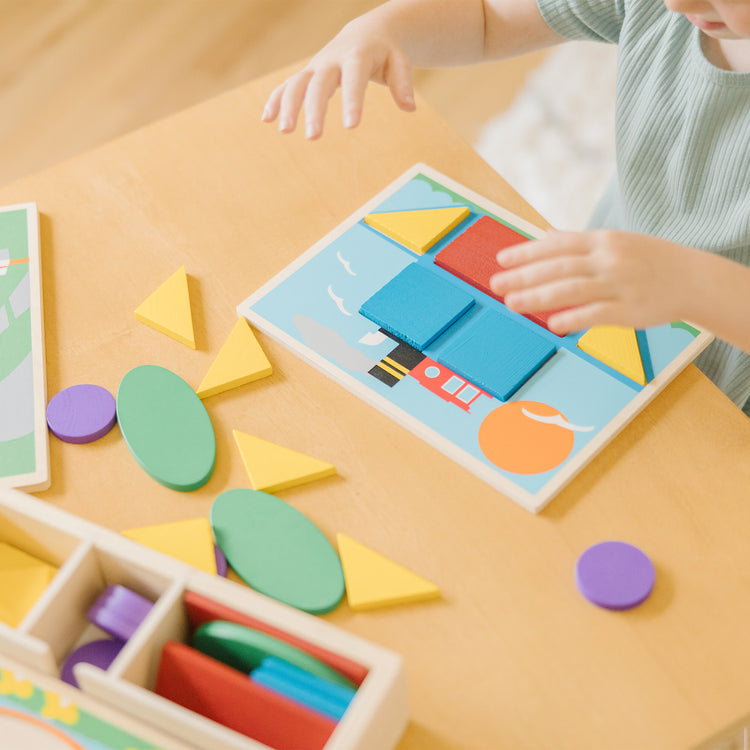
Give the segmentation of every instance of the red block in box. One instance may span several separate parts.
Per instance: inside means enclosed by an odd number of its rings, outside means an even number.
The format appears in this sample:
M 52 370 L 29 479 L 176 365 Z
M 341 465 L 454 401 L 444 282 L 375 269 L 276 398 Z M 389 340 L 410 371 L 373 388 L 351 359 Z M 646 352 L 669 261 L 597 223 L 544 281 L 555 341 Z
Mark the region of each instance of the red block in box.
M 244 674 L 182 643 L 168 642 L 163 648 L 154 691 L 159 695 L 220 724 L 277 750 L 322 750 L 336 726 L 334 721 L 252 681 Z

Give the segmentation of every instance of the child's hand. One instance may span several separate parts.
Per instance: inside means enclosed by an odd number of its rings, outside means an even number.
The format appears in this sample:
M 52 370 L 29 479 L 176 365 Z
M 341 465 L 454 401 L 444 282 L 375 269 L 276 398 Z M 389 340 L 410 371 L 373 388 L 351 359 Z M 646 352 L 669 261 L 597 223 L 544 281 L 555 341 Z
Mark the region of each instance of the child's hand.
M 577 233 L 552 231 L 542 239 L 511 247 L 498 253 L 497 261 L 505 270 L 493 276 L 489 285 L 496 294 L 503 296 L 507 307 L 521 313 L 559 310 L 549 318 L 549 328 L 560 335 L 597 325 L 608 324 L 643 328 L 668 322 L 681 318 L 688 306 L 691 290 L 694 286 L 692 269 L 700 265 L 692 262 L 701 251 L 646 235 L 609 231 L 598 231 Z
M 411 111 L 415 108 L 411 65 L 405 53 L 389 36 L 384 26 L 365 16 L 351 22 L 299 72 L 292 76 L 272 92 L 264 108 L 262 120 L 269 123 L 279 117 L 279 131 L 289 133 L 295 129 L 300 111 L 304 103 L 306 138 L 317 139 L 322 133 L 328 101 L 340 85 L 342 91 L 343 127 L 353 128 L 360 122 L 366 86 L 369 80 L 388 85 L 396 103 L 402 110 Z

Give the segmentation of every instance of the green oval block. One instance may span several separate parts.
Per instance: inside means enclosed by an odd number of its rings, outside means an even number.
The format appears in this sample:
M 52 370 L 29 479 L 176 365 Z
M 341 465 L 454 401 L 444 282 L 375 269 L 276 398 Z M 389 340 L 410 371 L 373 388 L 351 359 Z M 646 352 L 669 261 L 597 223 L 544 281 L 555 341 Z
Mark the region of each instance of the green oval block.
M 323 533 L 305 516 L 282 500 L 262 491 L 246 489 L 235 489 L 224 492 L 217 497 L 211 508 L 210 519 L 216 542 L 237 574 L 252 588 L 270 597 L 312 614 L 321 614 L 332 611 L 339 603 L 345 591 L 343 571 L 338 555 Z
M 191 645 L 198 650 L 242 672 L 249 673 L 260 665 L 262 660 L 268 656 L 274 656 L 318 677 L 343 686 L 356 689 L 352 682 L 323 662 L 302 650 L 278 638 L 242 625 L 226 621 L 211 621 L 200 626 L 194 633 Z
M 203 486 L 211 476 L 215 465 L 216 443 L 212 423 L 201 400 L 184 380 L 169 370 L 155 365 L 143 365 L 130 370 L 121 381 L 116 398 L 117 419 L 128 448 L 140 466 L 153 478 L 165 486 L 178 491 L 191 491 Z

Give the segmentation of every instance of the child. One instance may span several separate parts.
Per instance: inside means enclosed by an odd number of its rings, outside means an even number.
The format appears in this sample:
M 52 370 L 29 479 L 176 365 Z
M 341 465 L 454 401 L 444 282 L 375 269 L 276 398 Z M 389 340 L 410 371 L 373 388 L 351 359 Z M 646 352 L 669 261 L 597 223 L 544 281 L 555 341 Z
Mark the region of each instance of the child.
M 278 119 L 281 132 L 292 132 L 304 103 L 307 138 L 320 137 L 328 99 L 341 86 L 344 127 L 355 127 L 360 120 L 368 80 L 388 84 L 397 106 L 408 111 L 414 108 L 411 66 L 457 65 L 521 54 L 570 39 L 590 39 L 619 44 L 616 125 L 618 171 L 591 220 L 592 232 L 551 232 L 544 238 L 499 252 L 499 267 L 491 286 L 517 312 L 556 310 L 548 322 L 560 334 L 605 323 L 643 328 L 683 318 L 713 332 L 718 337 L 695 362 L 738 406 L 750 412 L 750 0 L 537 0 L 465 0 L 392 0 L 348 24 L 309 64 L 271 93 L 262 118 L 268 122 Z

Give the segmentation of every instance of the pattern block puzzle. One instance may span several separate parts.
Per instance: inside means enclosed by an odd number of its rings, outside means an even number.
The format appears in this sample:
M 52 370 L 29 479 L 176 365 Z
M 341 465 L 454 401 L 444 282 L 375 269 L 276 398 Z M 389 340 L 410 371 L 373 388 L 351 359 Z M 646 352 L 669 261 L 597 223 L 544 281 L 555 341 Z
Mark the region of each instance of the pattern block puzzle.
M 454 284 L 432 274 L 424 268 L 416 264 L 410 264 L 361 305 L 360 313 L 387 331 L 395 335 L 417 349 L 423 350 L 473 306 L 473 298 Z
M 488 484 L 532 512 L 539 512 L 711 341 L 711 336 L 679 321 L 634 333 L 646 377 L 634 377 L 631 368 L 585 353 L 586 332 L 558 336 L 547 329 L 543 315 L 536 319 L 513 312 L 487 286 L 498 267 L 495 256 L 502 247 L 543 236 L 544 231 L 426 165 L 416 164 L 236 307 L 253 325 Z M 389 236 L 369 227 L 370 217 L 443 209 L 452 204 L 457 209 L 470 208 L 470 215 L 419 255 L 394 231 Z
M 502 302 L 504 297 L 495 294 L 490 287 L 490 281 L 493 275 L 504 269 L 496 260 L 497 253 L 504 248 L 530 240 L 530 238 L 489 216 L 482 216 L 435 256 L 435 264 L 443 268 L 474 287 Z M 546 328 L 550 312 L 529 313 L 527 317 Z
M 365 223 L 418 254 L 422 255 L 453 229 L 471 213 L 469 207 L 449 207 L 432 209 L 377 213 L 366 216 Z
M 556 351 L 556 347 L 548 339 L 509 317 L 503 316 L 491 310 L 486 310 L 466 327 L 464 336 L 446 348 L 438 358 L 439 362 L 449 367 L 464 378 L 503 401 L 507 401 Z

